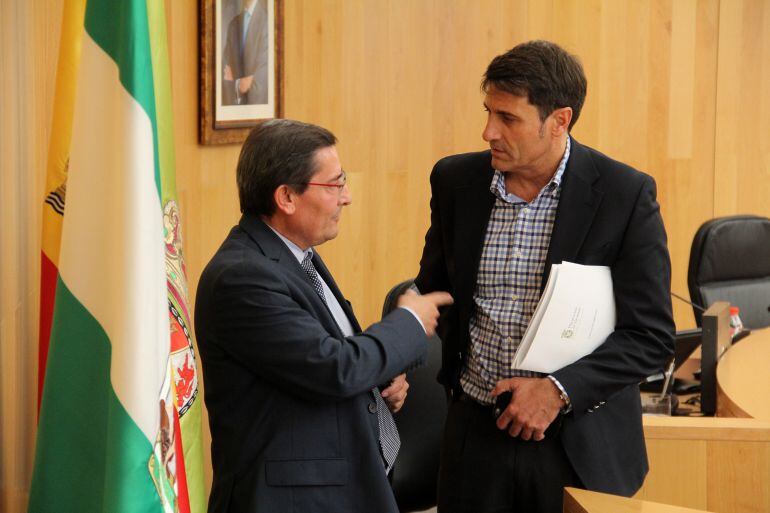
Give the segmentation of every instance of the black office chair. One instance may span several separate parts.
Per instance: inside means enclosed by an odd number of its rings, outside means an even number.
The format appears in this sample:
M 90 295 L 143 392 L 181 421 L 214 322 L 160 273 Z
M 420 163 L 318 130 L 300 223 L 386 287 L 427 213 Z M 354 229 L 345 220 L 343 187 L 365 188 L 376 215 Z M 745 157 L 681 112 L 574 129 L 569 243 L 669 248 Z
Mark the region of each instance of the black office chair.
M 448 409 L 447 398 L 444 387 L 437 382 L 436 377 L 441 366 L 441 340 L 436 336 L 428 338 L 428 352 L 425 365 L 406 373 L 410 385 L 406 401 L 402 408 L 394 417 L 401 439 L 401 447 L 393 470 L 391 482 L 399 509 L 402 513 L 425 510 L 435 506 L 437 502 L 436 493 L 440 451 L 443 434 L 444 424 Z M 383 310 L 383 316 L 395 308 L 399 296 L 412 286 L 414 280 L 407 280 L 393 287 L 385 299 Z
M 708 307 L 716 301 L 727 301 L 740 308 L 740 316 L 745 328 L 752 329 L 770 326 L 770 219 L 751 215 L 741 215 L 713 219 L 703 224 L 695 234 L 691 248 L 688 272 L 688 286 L 697 325 L 701 326 L 702 311 L 696 306 Z

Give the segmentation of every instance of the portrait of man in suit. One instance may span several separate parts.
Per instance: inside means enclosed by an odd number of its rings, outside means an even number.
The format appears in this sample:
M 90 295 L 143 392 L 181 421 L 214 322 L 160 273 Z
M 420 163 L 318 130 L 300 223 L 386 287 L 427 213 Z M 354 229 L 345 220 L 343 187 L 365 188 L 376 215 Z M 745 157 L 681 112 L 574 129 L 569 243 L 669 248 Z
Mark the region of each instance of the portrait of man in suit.
M 481 136 L 489 147 L 486 151 L 450 156 L 438 161 L 431 174 L 431 218 L 416 284 L 420 291 L 448 290 L 456 302 L 441 315 L 438 331 L 444 345 L 440 381 L 452 392 L 439 475 L 439 513 L 486 512 L 561 513 L 564 485 L 629 496 L 639 489 L 648 470 L 638 385 L 643 378 L 660 371 L 672 353 L 674 327 L 670 299 L 670 261 L 653 178 L 580 143 L 569 133 L 579 118 L 588 84 L 580 61 L 552 42 L 531 40 L 491 60 L 482 81 L 487 121 Z M 552 264 L 564 262 L 610 267 L 617 314 L 616 328 L 593 353 L 548 375 L 511 369 L 511 363 L 547 281 Z
M 235 0 L 238 7 L 236 16 L 226 14 L 236 9 L 223 4 L 222 33 L 226 34 L 222 59 L 222 105 L 245 105 L 264 104 L 268 102 L 269 29 L 267 0 Z
M 365 330 L 361 329 L 351 307 L 318 253 L 317 247 L 337 236 L 342 212 L 352 199 L 331 132 L 321 127 L 279 118 L 254 127 L 241 149 L 236 175 L 242 216 L 203 271 L 197 290 L 195 327 L 202 362 L 206 403 L 212 437 L 213 482 L 208 512 L 285 512 L 398 513 L 387 475 L 396 458 L 400 442 L 391 412 L 399 410 L 407 396 L 406 371 L 419 363 L 426 353 L 426 335 L 433 335 L 438 318 L 438 306 L 452 302 L 446 291 L 420 296 L 412 292 L 399 298 L 398 308 Z

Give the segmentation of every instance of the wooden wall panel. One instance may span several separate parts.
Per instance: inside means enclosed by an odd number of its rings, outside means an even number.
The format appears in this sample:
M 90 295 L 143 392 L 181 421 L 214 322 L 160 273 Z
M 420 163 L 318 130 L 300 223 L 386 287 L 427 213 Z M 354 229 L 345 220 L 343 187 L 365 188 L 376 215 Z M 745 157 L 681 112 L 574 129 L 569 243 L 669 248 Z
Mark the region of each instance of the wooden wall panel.
M 575 34 L 577 39 L 563 42 L 583 59 L 590 84 L 584 112 L 573 132 L 577 139 L 652 175 L 658 183 L 658 197 L 668 232 L 673 272 L 672 289 L 687 297 L 686 272 L 692 236 L 701 222 L 712 215 L 713 147 L 717 20 L 718 1 L 681 2 L 656 1 L 652 2 L 602 2 L 591 18 L 583 21 L 588 37 Z M 674 300 L 675 316 L 680 327 L 693 325 L 690 306 Z M 688 112 L 697 112 L 697 117 L 681 118 Z M 679 78 L 681 68 L 686 68 L 685 80 Z
M 428 211 L 428 174 L 434 162 L 446 154 L 485 148 L 480 136 L 484 121 L 479 83 L 488 60 L 519 42 L 533 38 L 550 38 L 582 57 L 589 80 L 589 96 L 574 133 L 578 139 L 653 175 L 659 183 L 659 198 L 670 236 L 675 291 L 686 296 L 686 270 L 691 238 L 700 222 L 712 216 L 716 53 L 719 2 L 713 0 L 635 2 L 554 0 L 549 1 L 416 2 L 288 2 L 286 8 L 286 115 L 326 125 L 338 134 L 343 165 L 350 170 L 354 204 L 345 211 L 340 237 L 321 249 L 366 324 L 377 320 L 383 296 L 394 283 L 416 273 Z M 675 304 L 677 321 L 682 327 L 693 324 L 689 305 Z
M 715 184 L 714 195 L 715 215 L 730 215 L 736 213 L 751 213 L 770 216 L 770 143 L 770 59 L 770 3 L 763 0 L 735 0 L 721 3 L 719 19 L 719 70 L 717 78 L 718 91 L 716 121 Z
M 691 239 L 698 225 L 715 215 L 739 213 L 770 214 L 770 140 L 770 3 L 760 0 L 285 0 L 285 116 L 325 125 L 340 137 L 340 156 L 349 174 L 354 203 L 345 210 L 339 237 L 320 250 L 365 325 L 378 319 L 382 300 L 391 285 L 416 273 L 428 220 L 429 172 L 435 161 L 445 155 L 485 148 L 481 135 L 485 118 L 478 84 L 489 59 L 518 43 L 533 38 L 551 38 L 582 58 L 589 79 L 588 98 L 573 135 L 579 140 L 655 176 L 674 266 L 673 290 L 686 296 L 686 271 Z M 20 477 L 29 472 L 32 452 L 30 434 L 21 453 L 7 451 L 25 433 L 8 414 L 21 415 L 23 425 L 35 425 L 26 394 L 16 397 L 11 390 L 29 387 L 36 363 L 37 272 L 42 194 L 62 2 L 55 0 L 29 4 L 20 0 L 2 0 L 2 92 L 2 189 L 4 224 L 2 239 L 0 385 L 2 470 L 17 466 Z M 234 173 L 239 146 L 205 147 L 197 145 L 198 107 L 198 2 L 167 2 L 167 7 L 171 57 L 178 187 L 188 274 L 193 299 L 200 272 L 239 215 Z M 680 328 L 693 325 L 690 307 L 675 301 L 675 315 Z M 7 489 L 20 481 L 0 472 L 0 509 L 8 505 Z
M 47 149 L 50 131 L 61 15 L 61 0 L 52 0 L 47 3 L 0 0 L 0 132 L 0 203 L 2 214 L 0 234 L 0 511 L 12 513 L 25 511 L 32 470 L 36 417 L 37 390 L 38 290 L 40 262 L 40 229 Z

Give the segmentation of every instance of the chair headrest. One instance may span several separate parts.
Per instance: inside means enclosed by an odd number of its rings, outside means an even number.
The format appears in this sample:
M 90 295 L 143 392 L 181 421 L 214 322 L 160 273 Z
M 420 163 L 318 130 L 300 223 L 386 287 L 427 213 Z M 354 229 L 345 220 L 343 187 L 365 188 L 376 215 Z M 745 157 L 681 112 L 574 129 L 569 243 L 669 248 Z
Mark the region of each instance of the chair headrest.
M 404 293 L 414 284 L 414 279 L 408 279 L 394 286 L 387 295 L 384 301 L 382 317 L 384 317 L 396 308 L 398 299 Z
M 745 215 L 717 218 L 703 224 L 696 233 L 692 245 L 690 259 L 690 275 L 698 285 L 720 281 L 749 279 L 770 276 L 770 219 L 762 217 Z

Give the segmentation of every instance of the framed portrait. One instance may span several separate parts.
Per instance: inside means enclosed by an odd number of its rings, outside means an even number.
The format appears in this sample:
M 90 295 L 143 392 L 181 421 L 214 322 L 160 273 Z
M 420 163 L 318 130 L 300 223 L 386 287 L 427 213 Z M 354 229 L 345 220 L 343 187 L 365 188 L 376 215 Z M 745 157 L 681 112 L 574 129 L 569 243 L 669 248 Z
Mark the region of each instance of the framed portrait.
M 262 121 L 282 116 L 283 64 L 283 0 L 200 0 L 201 21 L 200 26 L 200 124 L 199 139 L 201 144 L 222 144 L 243 142 L 251 129 Z

